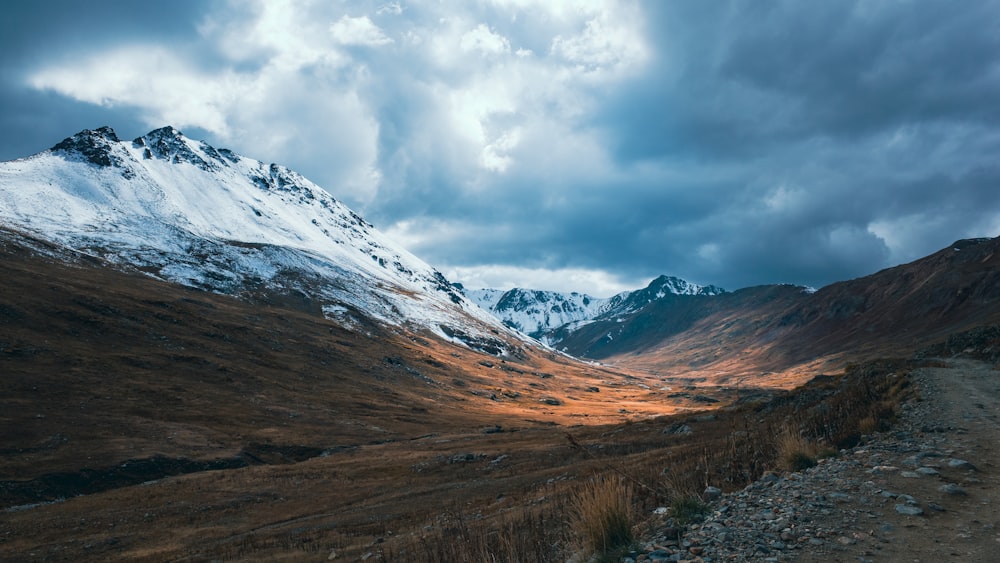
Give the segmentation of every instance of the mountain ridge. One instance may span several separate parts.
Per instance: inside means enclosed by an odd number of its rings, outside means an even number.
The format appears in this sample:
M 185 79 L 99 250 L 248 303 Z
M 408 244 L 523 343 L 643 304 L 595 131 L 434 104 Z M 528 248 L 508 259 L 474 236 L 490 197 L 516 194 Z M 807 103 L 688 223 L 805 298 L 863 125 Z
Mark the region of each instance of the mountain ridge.
M 625 368 L 701 380 L 759 377 L 762 381 L 789 370 L 840 369 L 844 358 L 871 359 L 890 352 L 904 356 L 951 334 L 1000 321 L 1000 238 L 979 237 L 959 240 L 928 256 L 854 279 L 836 282 L 818 289 L 788 284 L 774 284 L 749 287 L 729 292 L 708 285 L 705 291 L 664 291 L 656 286 L 675 278 L 659 277 L 646 288 L 599 301 L 584 295 L 520 289 L 465 291 L 514 329 L 529 326 L 528 334 L 567 354 Z
M 889 355 L 906 356 L 955 332 L 1000 322 L 1000 238 L 962 239 L 930 255 L 859 278 L 837 282 L 814 291 L 799 287 L 776 285 L 746 288 L 698 303 L 655 303 L 621 323 L 593 323 L 567 336 L 559 345 L 568 353 L 599 360 L 618 366 L 660 373 L 684 373 L 693 378 L 731 378 L 752 376 L 763 383 L 773 373 L 789 370 L 840 369 L 845 361 L 861 361 Z M 615 340 L 606 339 L 608 332 L 619 331 Z
M 0 164 L 0 224 L 123 268 L 188 286 L 263 301 L 282 300 L 359 331 L 369 321 L 418 332 L 504 357 L 514 357 L 538 343 L 521 333 L 528 333 L 566 354 L 652 372 L 768 372 L 881 347 L 911 351 L 905 339 L 923 342 L 944 332 L 971 328 L 973 321 L 990 322 L 996 315 L 993 286 L 1000 287 L 993 250 L 997 239 L 966 239 L 922 260 L 815 290 L 792 286 L 765 286 L 729 292 L 667 276 L 656 277 L 646 288 L 600 300 L 585 295 L 523 290 L 482 293 L 477 299 L 494 310 L 491 314 L 475 304 L 438 272 L 396 244 L 324 190 L 288 168 L 255 160 L 187 138 L 169 125 L 125 142 L 109 127 L 82 131 L 33 156 Z
M 391 325 L 429 331 L 441 338 L 471 345 L 485 344 L 502 354 L 529 343 L 468 301 L 437 271 L 401 247 L 317 185 L 286 167 L 262 162 L 188 138 L 171 126 L 156 129 L 131 141 L 122 141 L 111 127 L 82 131 L 35 155 L 0 164 L 0 222 L 71 249 L 99 256 L 120 267 L 133 268 L 152 276 L 202 289 L 251 297 L 277 293 L 300 296 L 314 309 L 351 326 L 361 314 Z

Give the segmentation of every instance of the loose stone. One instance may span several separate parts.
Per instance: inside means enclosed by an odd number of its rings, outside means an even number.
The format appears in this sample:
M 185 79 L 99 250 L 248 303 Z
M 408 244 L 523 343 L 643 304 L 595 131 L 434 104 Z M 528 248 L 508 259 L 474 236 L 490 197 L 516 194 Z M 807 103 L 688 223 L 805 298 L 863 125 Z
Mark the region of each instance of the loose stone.
M 923 515 L 924 513 L 923 509 L 919 507 L 906 504 L 895 504 L 895 512 L 906 515 L 917 516 Z
M 952 458 L 953 459 L 949 459 L 947 463 L 949 468 L 964 470 L 976 470 L 975 466 L 969 462 L 965 460 Z
M 963 496 L 968 493 L 960 486 L 951 482 L 946 484 L 942 485 L 938 488 L 939 491 L 949 495 Z

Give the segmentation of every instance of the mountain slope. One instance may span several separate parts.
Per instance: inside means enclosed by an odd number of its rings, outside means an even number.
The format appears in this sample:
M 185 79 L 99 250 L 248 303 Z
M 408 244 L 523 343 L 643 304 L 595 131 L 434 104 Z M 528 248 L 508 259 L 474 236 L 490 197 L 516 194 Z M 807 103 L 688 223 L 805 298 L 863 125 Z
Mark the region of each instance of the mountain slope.
M 63 257 L 58 246 L 0 228 L 0 427 L 17 430 L 0 434 L 0 508 L 85 493 L 79 480 L 98 476 L 92 469 L 134 461 L 177 460 L 230 464 L 281 463 L 281 455 L 296 457 L 367 444 L 400 441 L 439 432 L 481 433 L 482 427 L 549 427 L 555 424 L 619 422 L 623 417 L 649 418 L 691 408 L 689 398 L 666 398 L 653 378 L 578 361 L 539 347 L 525 346 L 517 357 L 503 359 L 432 337 L 424 338 L 371 321 L 349 328 L 296 306 L 258 303 L 158 280 L 138 272 L 123 272 L 92 256 Z M 140 479 L 119 475 L 117 481 L 92 483 L 98 491 L 157 478 L 143 473 Z
M 503 354 L 522 340 L 458 293 L 438 272 L 391 241 L 362 218 L 299 174 L 276 164 L 267 164 L 189 139 L 169 126 L 130 141 L 121 141 L 109 127 L 79 133 L 30 158 L 0 163 L 0 223 L 82 253 L 96 255 L 123 267 L 136 268 L 154 277 L 212 291 L 263 299 L 286 298 L 352 326 L 363 316 L 396 326 L 407 326 Z
M 1000 238 L 962 240 L 925 258 L 853 280 L 835 283 L 814 292 L 796 286 L 760 286 L 702 299 L 673 299 L 654 302 L 619 322 L 605 318 L 565 335 L 558 347 L 574 355 L 599 359 L 619 366 L 717 381 L 751 376 L 764 385 L 763 373 L 787 371 L 811 366 L 817 369 L 836 369 L 846 357 L 854 361 L 885 355 L 906 355 L 956 332 L 1000 321 Z

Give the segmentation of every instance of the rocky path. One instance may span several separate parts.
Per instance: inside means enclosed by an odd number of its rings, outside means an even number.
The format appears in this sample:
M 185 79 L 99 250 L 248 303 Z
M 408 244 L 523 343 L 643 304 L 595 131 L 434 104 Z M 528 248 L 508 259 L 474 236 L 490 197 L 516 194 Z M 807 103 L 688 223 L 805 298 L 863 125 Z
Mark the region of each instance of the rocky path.
M 668 528 L 645 542 L 644 549 L 625 559 L 635 561 L 776 561 L 825 562 L 833 561 L 1000 562 L 1000 372 L 991 365 L 965 360 L 953 360 L 944 368 L 923 368 L 912 374 L 922 399 L 903 405 L 901 418 L 892 431 L 867 437 L 864 443 L 803 472 L 767 476 L 745 489 L 711 501 L 709 515 L 702 523 L 688 527 L 679 541 Z

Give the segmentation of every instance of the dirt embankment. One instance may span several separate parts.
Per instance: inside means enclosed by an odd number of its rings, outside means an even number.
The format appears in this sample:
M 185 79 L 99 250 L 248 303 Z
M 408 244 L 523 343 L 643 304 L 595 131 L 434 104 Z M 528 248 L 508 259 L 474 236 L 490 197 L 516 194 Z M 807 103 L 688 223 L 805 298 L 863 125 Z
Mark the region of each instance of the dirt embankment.
M 918 391 L 918 398 L 902 405 L 898 420 L 889 431 L 866 435 L 861 443 L 809 469 L 791 474 L 770 474 L 746 488 L 723 496 L 711 504 L 708 518 L 684 531 L 684 543 L 669 540 L 667 533 L 646 542 L 646 552 L 634 557 L 633 561 L 686 560 L 844 562 L 911 561 L 952 561 L 995 562 L 1000 554 L 1000 453 L 995 446 L 1000 440 L 1000 373 L 992 364 L 963 358 L 942 362 L 940 367 L 921 367 L 909 375 Z

